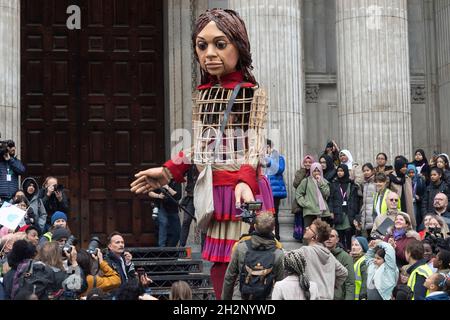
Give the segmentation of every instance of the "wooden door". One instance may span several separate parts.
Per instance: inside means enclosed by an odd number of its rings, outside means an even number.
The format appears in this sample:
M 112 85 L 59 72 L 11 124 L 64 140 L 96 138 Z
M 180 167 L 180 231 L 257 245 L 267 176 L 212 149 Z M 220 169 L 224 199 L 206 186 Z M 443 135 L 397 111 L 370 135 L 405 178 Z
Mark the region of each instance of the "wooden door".
M 151 217 L 150 201 L 144 197 L 138 198 L 129 192 L 129 186 L 135 172 L 161 163 L 164 159 L 164 139 L 162 1 L 130 0 L 82 0 L 78 1 L 50 0 L 41 1 L 22 0 L 22 110 L 22 157 L 28 168 L 27 175 L 38 177 L 42 183 L 44 176 L 56 175 L 66 187 L 71 201 L 70 227 L 86 245 L 92 235 L 98 235 L 104 242 L 109 233 L 116 230 L 123 233 L 128 246 L 147 246 L 155 244 L 154 227 Z M 81 8 L 81 30 L 68 30 L 66 26 L 67 17 L 66 8 L 74 3 Z

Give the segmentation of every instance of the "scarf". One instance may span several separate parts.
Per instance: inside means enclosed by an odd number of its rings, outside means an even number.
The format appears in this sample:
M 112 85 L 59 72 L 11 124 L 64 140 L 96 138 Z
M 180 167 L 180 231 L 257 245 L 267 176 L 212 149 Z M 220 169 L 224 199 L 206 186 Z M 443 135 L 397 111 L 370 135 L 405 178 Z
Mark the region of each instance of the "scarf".
M 311 178 L 316 188 L 316 193 L 319 204 L 319 207 L 320 211 L 326 211 L 327 209 L 327 207 L 325 201 L 319 188 L 317 180 L 312 176 L 312 174 L 316 168 L 317 169 L 320 171 L 321 178 L 323 183 L 323 174 L 321 164 L 316 162 L 311 165 Z
M 342 153 L 346 155 L 348 159 L 349 160 L 345 163 L 342 164 L 348 165 L 346 166 L 350 169 L 352 169 L 353 165 L 353 161 L 354 161 L 351 153 L 349 152 L 351 151 L 345 150 L 341 150 L 340 153 Z
M 394 229 L 393 232 L 393 237 L 395 241 L 397 241 L 404 237 L 406 234 L 406 230 L 404 229 Z

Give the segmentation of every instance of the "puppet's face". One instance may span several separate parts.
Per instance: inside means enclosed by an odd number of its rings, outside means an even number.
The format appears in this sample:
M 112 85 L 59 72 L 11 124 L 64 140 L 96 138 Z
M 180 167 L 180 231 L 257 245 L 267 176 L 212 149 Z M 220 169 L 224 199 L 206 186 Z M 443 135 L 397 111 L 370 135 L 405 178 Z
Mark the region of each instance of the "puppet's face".
M 222 31 L 218 29 L 215 22 L 211 21 L 205 27 L 198 35 L 196 41 L 196 52 L 202 69 L 211 75 L 219 78 L 222 76 L 230 73 L 236 71 L 236 67 L 239 59 L 239 51 L 231 42 Z

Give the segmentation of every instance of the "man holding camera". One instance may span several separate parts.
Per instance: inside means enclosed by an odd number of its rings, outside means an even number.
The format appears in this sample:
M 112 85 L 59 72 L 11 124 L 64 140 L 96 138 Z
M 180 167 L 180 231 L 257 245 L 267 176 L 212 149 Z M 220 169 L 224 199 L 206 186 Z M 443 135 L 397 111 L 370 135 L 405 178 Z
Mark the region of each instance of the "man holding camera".
M 59 211 L 63 212 L 67 215 L 69 214 L 70 208 L 69 200 L 64 192 L 64 186 L 58 183 L 57 178 L 51 176 L 46 178 L 42 189 L 39 196 L 41 198 L 47 213 L 47 218 L 46 231 L 51 227 L 50 222 L 52 217 L 55 212 Z
M 19 186 L 18 181 L 19 176 L 25 174 L 25 167 L 20 160 L 15 157 L 16 149 L 15 142 L 11 140 L 8 140 L 4 142 L 0 142 L 0 196 L 2 203 L 6 201 L 10 201 L 14 194 L 18 189 Z

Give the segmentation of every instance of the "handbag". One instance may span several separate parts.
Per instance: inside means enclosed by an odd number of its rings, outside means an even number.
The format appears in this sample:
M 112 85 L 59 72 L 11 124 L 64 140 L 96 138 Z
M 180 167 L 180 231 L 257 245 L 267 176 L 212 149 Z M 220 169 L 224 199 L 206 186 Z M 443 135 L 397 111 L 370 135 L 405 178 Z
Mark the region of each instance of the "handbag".
M 200 172 L 194 187 L 194 199 L 195 215 L 199 229 L 206 232 L 213 216 L 214 212 L 213 187 L 212 167 L 211 163 L 207 163 L 202 171 Z M 234 89 L 231 97 L 227 105 L 221 125 L 219 134 L 216 140 L 214 151 L 214 158 L 216 157 L 228 119 L 229 115 L 242 83 L 239 83 Z

